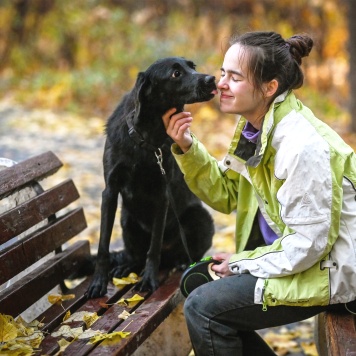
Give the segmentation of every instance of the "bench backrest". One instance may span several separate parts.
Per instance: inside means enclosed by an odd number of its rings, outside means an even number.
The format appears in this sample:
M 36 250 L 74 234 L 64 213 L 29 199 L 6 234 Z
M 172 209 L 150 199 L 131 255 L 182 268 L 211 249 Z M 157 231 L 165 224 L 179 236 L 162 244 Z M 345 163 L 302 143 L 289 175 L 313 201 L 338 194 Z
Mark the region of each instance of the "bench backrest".
M 45 191 L 38 182 L 54 174 L 62 167 L 62 163 L 54 153 L 47 152 L 4 169 L 0 170 L 0 204 L 8 201 L 12 206 L 7 208 L 5 203 L 1 208 L 0 223 L 0 285 L 2 289 L 0 293 L 0 313 L 17 316 L 57 285 L 62 283 L 90 254 L 89 243 L 85 241 L 79 241 L 62 252 L 62 246 L 87 227 L 82 207 L 68 208 L 70 204 L 79 198 L 79 194 L 72 180 L 66 180 Z M 19 273 L 23 272 L 46 256 L 54 252 L 55 256 L 42 263 L 32 271 L 14 282 Z

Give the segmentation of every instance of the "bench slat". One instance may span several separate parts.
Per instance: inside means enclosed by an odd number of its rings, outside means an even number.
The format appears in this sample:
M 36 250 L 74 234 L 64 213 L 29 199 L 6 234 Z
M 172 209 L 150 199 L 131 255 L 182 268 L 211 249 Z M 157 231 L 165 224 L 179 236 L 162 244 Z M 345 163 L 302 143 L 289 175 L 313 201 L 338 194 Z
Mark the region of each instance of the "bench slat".
M 47 225 L 36 232 L 21 240 L 14 246 L 0 254 L 0 269 L 2 272 L 0 276 L 0 284 L 4 283 L 49 253 L 58 248 L 63 244 L 86 228 L 86 223 L 83 210 L 82 208 L 78 208 L 59 218 L 59 219 L 52 224 Z
M 82 311 L 91 312 L 96 312 L 100 316 L 103 312 L 103 308 L 99 305 L 102 303 L 112 304 L 121 298 L 126 296 L 125 292 L 132 287 L 129 285 L 120 290 L 111 283 L 109 283 L 107 293 L 103 297 L 94 299 L 86 300 L 86 297 L 83 298 L 87 301 L 79 309 L 75 308 L 69 308 L 68 304 L 70 301 L 63 303 L 64 310 L 73 310 L 73 313 Z M 63 355 L 84 355 L 96 345 L 87 345 L 88 339 L 84 340 L 77 340 L 66 349 Z M 52 355 L 59 351 L 58 341 L 63 337 L 61 336 L 57 337 L 47 336 L 41 343 L 41 354 Z M 116 326 L 121 321 L 118 318 L 118 314 L 112 314 L 111 322 L 107 317 L 99 319 L 91 328 L 94 330 L 101 330 L 108 331 L 114 327 L 111 326 L 114 322 Z M 72 327 L 79 327 L 84 325 L 84 321 L 68 324 Z M 63 320 L 58 319 L 59 321 L 55 330 L 52 329 L 51 332 L 58 330 L 61 325 L 58 324 Z M 112 308 L 119 307 L 118 305 L 114 305 L 104 314 L 106 315 Z M 61 319 L 63 319 L 65 313 L 62 308 Z M 69 292 L 76 294 L 80 291 L 74 290 Z M 86 290 L 82 289 L 83 296 Z M 47 324 L 44 330 L 48 329 Z
M 181 276 L 181 272 L 176 272 L 148 298 L 146 302 L 141 305 L 135 312 L 135 313 L 122 323 L 119 326 L 115 331 L 121 331 L 132 332 L 132 336 L 129 336 L 115 344 L 111 342 L 104 341 L 95 348 L 90 354 L 91 356 L 98 355 L 128 355 L 135 351 L 157 327 L 171 312 L 182 299 L 183 297 L 177 288 Z
M 23 203 L 5 213 L 0 216 L 0 244 L 4 243 L 10 239 L 17 236 L 28 229 L 51 216 L 79 198 L 79 194 L 72 180 L 67 180 L 62 183 Z
M 355 321 L 355 317 L 351 314 L 337 313 L 327 312 L 324 314 L 324 318 L 326 330 L 326 338 L 328 351 L 328 355 L 332 356 L 339 355 L 356 355 Z
M 63 164 L 53 152 L 50 151 L 28 159 L 6 169 L 0 171 L 0 199 L 1 199 L 25 186 L 27 184 L 34 181 L 38 181 L 46 177 L 55 173 Z
M 69 247 L 64 251 L 54 256 L 39 267 L 0 293 L 0 313 L 11 315 L 15 317 L 26 309 L 53 288 L 70 275 L 90 253 L 89 243 L 86 239 L 85 241 L 79 241 Z

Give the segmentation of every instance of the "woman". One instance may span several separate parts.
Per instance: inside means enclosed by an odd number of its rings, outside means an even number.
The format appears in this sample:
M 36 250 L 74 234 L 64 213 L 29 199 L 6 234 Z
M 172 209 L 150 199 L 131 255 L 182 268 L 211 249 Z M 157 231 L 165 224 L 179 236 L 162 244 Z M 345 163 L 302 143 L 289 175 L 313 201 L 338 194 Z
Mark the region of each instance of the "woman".
M 191 190 L 213 209 L 226 213 L 236 210 L 236 254 L 217 253 L 213 258 L 223 263 L 212 266 L 215 273 L 224 278 L 200 286 L 191 293 L 185 302 L 185 314 L 191 339 L 196 355 L 275 355 L 254 330 L 281 325 L 305 319 L 326 310 L 341 308 L 355 308 L 350 302 L 356 300 L 356 200 L 356 161 L 354 153 L 333 130 L 319 120 L 295 96 L 292 90 L 303 86 L 303 74 L 300 67 L 302 60 L 312 50 L 313 42 L 307 35 L 297 35 L 285 40 L 275 32 L 251 32 L 232 39 L 225 56 L 218 84 L 221 112 L 239 115 L 237 127 L 227 155 L 221 165 L 210 155 L 189 129 L 193 119 L 188 112 L 176 113 L 174 108 L 162 117 L 167 131 L 176 143 L 171 148 Z

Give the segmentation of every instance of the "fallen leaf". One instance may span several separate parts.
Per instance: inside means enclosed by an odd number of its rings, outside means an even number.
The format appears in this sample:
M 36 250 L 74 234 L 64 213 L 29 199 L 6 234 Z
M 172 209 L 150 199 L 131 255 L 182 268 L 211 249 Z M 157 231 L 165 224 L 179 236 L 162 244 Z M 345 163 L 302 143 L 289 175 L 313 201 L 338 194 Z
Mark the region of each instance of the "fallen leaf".
M 123 298 L 118 301 L 117 303 L 118 305 L 127 306 L 131 308 L 135 306 L 139 301 L 143 300 L 145 299 L 141 296 L 137 294 L 136 293 L 133 297 L 126 299 Z
M 66 325 L 62 325 L 59 329 L 59 330 L 52 333 L 51 336 L 56 337 L 62 336 L 66 338 L 74 338 L 78 337 L 83 333 L 83 329 L 82 327 L 74 328 L 70 328 L 70 326 Z
M 66 295 L 56 294 L 49 294 L 48 297 L 48 301 L 52 304 L 57 304 L 61 305 L 63 301 L 68 300 L 75 298 L 75 295 L 73 294 Z
M 126 285 L 133 284 L 137 283 L 139 280 L 139 278 L 137 274 L 135 273 L 130 273 L 128 277 L 118 278 L 113 278 L 113 284 L 118 287 L 122 287 Z
M 0 314 L 0 342 L 7 342 L 13 340 L 17 337 L 17 329 L 16 325 L 14 325 L 14 318 L 8 315 Z
M 57 341 L 57 342 L 60 348 L 57 354 L 59 355 L 63 353 L 66 348 L 71 344 L 71 342 L 63 338 Z
M 105 333 L 104 332 L 99 330 L 95 330 L 88 328 L 90 329 L 85 330 L 78 338 L 78 339 L 82 339 L 91 338 L 97 335 Z
M 70 318 L 71 314 L 70 310 L 68 310 L 63 318 L 63 322 Z
M 118 318 L 125 320 L 133 314 L 135 313 L 133 313 L 131 314 L 125 310 L 123 310 L 121 314 L 118 315 Z
M 85 323 L 88 330 L 100 317 L 97 314 L 96 312 L 92 313 L 88 313 L 83 316 L 83 320 Z
M 124 338 L 128 337 L 131 333 L 130 332 L 118 331 L 119 332 L 105 333 L 101 334 L 93 337 L 90 339 L 89 344 L 93 344 L 103 340 L 116 338 L 117 337 Z

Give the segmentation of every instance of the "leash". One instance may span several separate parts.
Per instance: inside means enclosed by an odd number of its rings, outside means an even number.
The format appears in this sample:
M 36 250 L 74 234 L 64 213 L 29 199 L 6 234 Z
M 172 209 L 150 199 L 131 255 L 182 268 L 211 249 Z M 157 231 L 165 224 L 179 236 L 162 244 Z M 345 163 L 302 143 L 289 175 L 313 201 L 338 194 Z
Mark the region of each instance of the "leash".
M 154 154 L 157 160 L 157 163 L 160 169 L 161 173 L 164 178 L 168 191 L 168 197 L 174 213 L 177 220 L 181 238 L 184 248 L 189 260 L 189 264 L 192 264 L 194 262 L 191 257 L 188 247 L 187 240 L 185 233 L 179 218 L 170 185 L 164 168 L 163 167 L 163 154 L 161 148 L 157 148 L 151 144 L 147 143 L 139 132 L 135 130 L 132 120 L 135 114 L 135 110 L 134 109 L 131 115 L 126 116 L 126 122 L 128 126 L 128 132 L 130 137 L 135 143 L 144 148 L 154 152 Z

